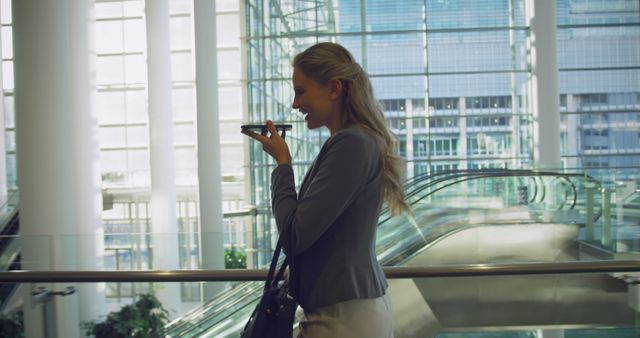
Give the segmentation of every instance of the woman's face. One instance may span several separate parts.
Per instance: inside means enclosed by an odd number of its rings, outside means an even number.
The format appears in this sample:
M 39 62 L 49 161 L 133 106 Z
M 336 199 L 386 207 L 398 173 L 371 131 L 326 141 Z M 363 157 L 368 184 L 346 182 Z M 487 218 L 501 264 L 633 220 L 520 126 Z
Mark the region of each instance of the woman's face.
M 335 108 L 335 100 L 336 96 L 332 88 L 331 84 L 324 85 L 317 82 L 296 68 L 294 68 L 293 75 L 293 84 L 295 95 L 292 107 L 299 110 L 305 116 L 305 120 L 309 129 L 314 129 L 325 126 L 333 131 L 332 127 L 339 123 L 339 115 Z

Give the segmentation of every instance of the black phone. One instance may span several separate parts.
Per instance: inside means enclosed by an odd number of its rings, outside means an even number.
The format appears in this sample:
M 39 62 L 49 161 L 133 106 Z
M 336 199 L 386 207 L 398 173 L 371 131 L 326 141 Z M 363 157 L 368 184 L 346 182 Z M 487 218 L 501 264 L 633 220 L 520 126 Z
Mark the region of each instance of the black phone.
M 253 131 L 259 133 L 265 133 L 267 130 L 267 126 L 264 124 L 261 125 L 257 124 L 247 124 L 245 125 L 241 125 L 241 130 L 243 131 L 248 130 Z M 292 125 L 290 124 L 275 124 L 275 126 L 278 131 L 282 131 L 284 130 L 288 131 L 292 129 Z

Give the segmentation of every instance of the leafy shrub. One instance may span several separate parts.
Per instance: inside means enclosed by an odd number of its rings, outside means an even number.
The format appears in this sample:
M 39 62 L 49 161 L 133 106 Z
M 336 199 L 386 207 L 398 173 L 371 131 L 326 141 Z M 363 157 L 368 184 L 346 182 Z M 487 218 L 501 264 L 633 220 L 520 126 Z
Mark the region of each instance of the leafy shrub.
M 147 337 L 161 337 L 164 329 L 164 325 L 168 322 L 168 312 L 156 297 L 150 294 L 142 294 L 135 303 L 122 307 L 119 311 L 109 313 L 104 321 L 84 322 L 82 326 L 86 334 L 101 338 Z
M 247 267 L 246 258 L 246 254 L 238 250 L 237 250 L 235 246 L 231 246 L 230 248 L 225 249 L 225 269 L 242 269 Z
M 22 311 L 18 313 L 9 315 L 0 314 L 0 338 L 20 338 L 24 337 L 24 332 Z

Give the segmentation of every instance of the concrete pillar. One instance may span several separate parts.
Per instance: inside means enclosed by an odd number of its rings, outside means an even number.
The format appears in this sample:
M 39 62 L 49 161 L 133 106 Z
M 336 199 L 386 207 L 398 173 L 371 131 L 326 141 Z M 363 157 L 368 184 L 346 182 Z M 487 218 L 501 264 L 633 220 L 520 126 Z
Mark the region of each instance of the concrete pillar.
M 170 25 L 168 0 L 146 0 L 145 5 L 145 17 L 146 21 L 148 81 L 147 85 L 149 118 L 151 185 L 151 224 L 153 255 L 152 265 L 154 270 L 173 270 L 179 268 L 179 260 L 178 229 L 176 215 L 176 198 L 173 129 L 173 117 L 171 107 L 171 97 L 172 91 L 170 42 L 169 25 Z M 173 318 L 181 313 L 180 283 L 164 283 L 156 286 L 155 293 Z
M 224 251 L 221 172 L 220 128 L 218 108 L 218 85 L 215 1 L 203 0 L 194 0 L 193 4 L 194 20 L 196 83 L 197 124 L 198 174 L 199 182 L 199 214 L 201 238 L 202 269 L 224 269 Z M 223 289 L 219 283 L 205 283 L 204 288 L 204 299 L 209 299 Z
M 96 92 L 94 26 L 95 22 L 94 11 L 95 7 L 94 2 L 83 0 L 69 0 L 69 30 L 71 43 L 69 47 L 70 70 L 70 100 L 73 125 L 67 131 L 73 131 L 73 141 L 75 193 L 76 241 L 78 256 L 78 270 L 103 270 L 104 234 L 102 223 L 102 205 L 100 155 L 98 137 L 99 133 L 98 116 L 94 108 Z M 96 320 L 106 314 L 105 283 L 78 283 L 77 288 L 81 322 Z
M 76 269 L 75 233 L 76 229 L 75 212 L 76 207 L 74 133 L 69 131 L 74 125 L 72 92 L 75 88 L 71 74 L 70 49 L 73 43 L 70 21 L 72 3 L 68 0 L 39 2 L 15 0 L 12 4 L 15 92 L 17 164 L 19 176 L 22 253 L 22 267 L 26 270 L 72 270 Z M 23 304 L 26 337 L 78 337 L 80 332 L 77 295 L 50 298 L 53 313 L 48 323 L 55 324 L 52 332 L 45 332 L 43 304 L 32 304 L 31 292 L 37 285 L 30 285 L 24 289 Z M 64 288 L 65 284 L 56 285 L 46 284 L 50 290 L 57 291 Z
M 531 106 L 533 114 L 534 167 L 538 169 L 555 169 L 560 168 L 560 123 L 558 69 L 556 39 L 556 1 L 540 1 L 528 0 L 527 7 L 528 20 L 530 25 L 531 79 Z

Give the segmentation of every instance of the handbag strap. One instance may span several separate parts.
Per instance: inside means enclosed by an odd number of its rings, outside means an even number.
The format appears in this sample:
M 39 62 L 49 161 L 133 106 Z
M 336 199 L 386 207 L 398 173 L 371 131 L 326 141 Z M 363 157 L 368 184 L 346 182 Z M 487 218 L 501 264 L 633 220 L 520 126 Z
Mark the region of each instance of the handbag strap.
M 289 260 L 289 274 L 288 279 L 289 279 L 288 283 L 289 293 L 295 300 L 296 296 L 294 286 L 294 281 L 293 276 L 295 267 L 294 264 L 295 251 L 293 246 L 294 240 L 293 235 L 293 231 L 290 231 L 291 235 L 291 245 L 289 249 L 291 254 L 287 256 L 285 260 Z
M 278 281 L 282 280 L 287 267 L 289 266 L 288 286 L 288 290 L 289 294 L 295 297 L 293 274 L 293 259 L 294 254 L 286 255 L 286 256 L 276 274 L 275 272 L 277 265 L 278 259 L 282 250 L 282 237 L 279 237 L 272 259 L 268 274 L 267 279 L 264 286 L 265 290 L 277 286 Z
M 285 270 L 288 263 L 288 258 L 286 257 L 276 275 L 275 272 L 277 266 L 278 259 L 282 250 L 282 239 L 283 238 L 279 237 L 276 247 L 274 251 L 271 263 L 265 284 L 265 290 L 272 286 L 277 284 L 278 280 L 282 279 Z

